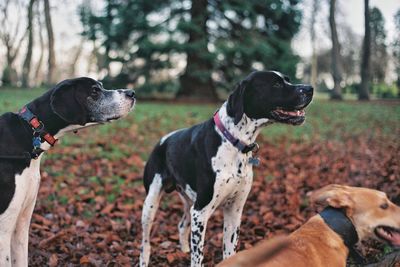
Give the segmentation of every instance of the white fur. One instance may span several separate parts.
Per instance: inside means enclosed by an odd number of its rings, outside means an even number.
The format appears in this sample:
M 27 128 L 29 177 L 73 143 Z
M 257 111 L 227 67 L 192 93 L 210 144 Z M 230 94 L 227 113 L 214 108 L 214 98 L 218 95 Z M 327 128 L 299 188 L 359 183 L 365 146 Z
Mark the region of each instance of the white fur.
M 154 177 L 152 183 L 149 188 L 149 191 L 143 206 L 142 221 L 142 229 L 143 233 L 142 238 L 142 246 L 141 248 L 142 252 L 140 256 L 140 266 L 147 266 L 149 261 L 150 253 L 150 232 L 159 203 L 163 193 L 162 188 L 162 179 L 161 175 L 157 173 Z
M 30 161 L 30 166 L 23 170 L 21 174 L 15 176 L 15 191 L 12 199 L 6 211 L 0 215 L 0 266 L 28 266 L 28 248 L 29 228 L 32 215 L 36 201 L 40 183 L 40 162 L 43 155 L 42 153 L 38 158 Z M 59 138 L 67 132 L 95 125 L 95 123 L 89 123 L 83 126 L 79 125 L 72 125 L 60 130 L 55 136 L 55 138 Z M 46 151 L 51 147 L 46 141 L 41 144 L 41 149 Z
M 31 160 L 30 166 L 23 170 L 20 175 L 15 175 L 15 192 L 8 208 L 0 216 L 0 267 L 7 266 L 28 266 L 28 249 L 29 227 L 36 200 L 40 182 L 40 161 L 43 155 L 42 153 L 37 160 Z M 122 98 L 123 94 L 115 91 L 114 100 L 120 102 L 118 113 L 117 115 L 126 115 L 133 107 L 132 102 Z M 71 125 L 59 131 L 54 137 L 58 139 L 68 132 L 84 128 L 98 124 L 99 123 L 88 123 L 84 125 Z M 48 143 L 43 142 L 40 148 L 46 151 L 51 147 Z
M 208 220 L 217 207 L 222 207 L 224 215 L 224 248 L 223 257 L 227 258 L 235 253 L 237 244 L 242 211 L 252 184 L 253 176 L 252 166 L 249 162 L 249 158 L 253 155 L 251 152 L 245 154 L 238 151 L 222 134 L 216 126 L 215 131 L 220 135 L 223 141 L 218 149 L 216 154 L 211 160 L 212 168 L 216 174 L 216 179 L 214 185 L 214 191 L 212 199 L 203 209 L 199 210 L 194 209 L 193 203 L 196 201 L 197 195 L 188 184 L 179 193 L 184 205 L 184 214 L 178 226 L 180 244 L 182 251 L 189 252 L 189 234 L 192 233 L 191 242 L 191 266 L 201 266 L 203 259 L 203 250 L 206 230 Z M 161 198 L 162 190 L 162 178 L 160 174 L 156 174 L 150 188 L 144 204 L 142 216 L 143 233 L 142 242 L 142 251 L 140 259 L 140 266 L 147 266 L 149 262 L 150 250 L 150 244 L 149 242 L 151 226 Z M 227 115 L 226 106 L 225 102 L 219 111 L 220 118 L 225 127 L 237 138 L 249 144 L 254 142 L 262 127 L 268 123 L 268 119 L 251 119 L 244 115 L 238 124 L 234 125 L 233 119 Z M 172 135 L 177 132 L 175 131 L 163 137 L 160 142 L 160 146 Z
M 195 241 L 192 245 L 191 266 L 200 266 L 203 260 L 203 251 L 207 221 L 217 207 L 222 207 L 224 216 L 224 233 L 223 238 L 224 246 L 223 257 L 224 259 L 235 254 L 237 244 L 242 212 L 245 202 L 250 191 L 253 179 L 253 173 L 252 166 L 249 162 L 252 152 L 246 154 L 242 153 L 227 140 L 215 125 L 215 131 L 222 137 L 223 141 L 216 154 L 212 159 L 212 167 L 216 175 L 213 198 L 208 205 L 199 211 L 191 208 L 192 224 L 192 233 L 197 231 L 200 232 L 199 238 L 195 235 Z M 254 142 L 262 127 L 268 123 L 268 119 L 261 119 L 257 120 L 251 119 L 244 115 L 237 125 L 234 125 L 233 119 L 227 115 L 225 102 L 219 111 L 220 118 L 225 127 L 232 135 L 249 144 Z
M 0 266 L 28 266 L 28 245 L 29 227 L 32 214 L 36 200 L 40 182 L 40 174 L 39 169 L 41 156 L 36 160 L 32 160 L 30 166 L 24 170 L 21 174 L 15 176 L 15 193 L 6 211 L 0 215 L 0 241 Z

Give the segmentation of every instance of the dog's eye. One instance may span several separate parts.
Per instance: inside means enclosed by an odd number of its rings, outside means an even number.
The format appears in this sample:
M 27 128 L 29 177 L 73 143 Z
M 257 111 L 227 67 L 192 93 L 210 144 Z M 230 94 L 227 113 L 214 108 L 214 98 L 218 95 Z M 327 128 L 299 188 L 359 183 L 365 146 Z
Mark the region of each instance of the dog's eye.
M 383 204 L 382 205 L 381 203 L 380 208 L 385 210 L 388 209 L 389 205 L 386 203 Z
M 96 87 L 93 87 L 91 92 L 90 95 L 92 98 L 98 98 L 100 94 L 100 89 Z

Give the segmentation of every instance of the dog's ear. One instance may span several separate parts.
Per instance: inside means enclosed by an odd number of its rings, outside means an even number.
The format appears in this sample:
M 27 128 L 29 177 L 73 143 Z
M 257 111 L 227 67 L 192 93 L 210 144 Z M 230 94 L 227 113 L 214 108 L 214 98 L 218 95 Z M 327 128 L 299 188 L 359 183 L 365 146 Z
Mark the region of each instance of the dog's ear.
M 63 81 L 55 86 L 51 95 L 50 102 L 51 107 L 54 113 L 64 120 L 70 124 L 77 124 L 82 125 L 86 124 L 87 120 L 87 112 L 84 106 L 83 101 L 79 96 L 78 92 L 78 87 L 69 81 Z
M 311 203 L 319 204 L 325 207 L 330 206 L 334 208 L 341 208 L 345 209 L 348 216 L 351 216 L 354 206 L 354 202 L 349 191 L 347 186 L 333 184 L 324 187 L 318 190 L 313 191 L 308 193 L 307 196 L 309 196 Z
M 230 95 L 228 99 L 227 108 L 227 113 L 229 116 L 234 118 L 234 124 L 237 125 L 242 118 L 244 113 L 244 95 L 246 87 L 248 83 L 248 79 L 245 79 L 238 83 L 238 84 L 235 89 Z

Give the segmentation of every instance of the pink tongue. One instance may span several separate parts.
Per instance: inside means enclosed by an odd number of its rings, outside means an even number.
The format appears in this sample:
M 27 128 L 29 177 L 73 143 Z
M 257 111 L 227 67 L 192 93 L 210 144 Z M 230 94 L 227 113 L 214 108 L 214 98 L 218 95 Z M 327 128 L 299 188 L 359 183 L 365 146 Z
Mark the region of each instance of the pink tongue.
M 400 233 L 396 232 L 397 233 L 392 233 L 392 239 L 391 237 L 392 244 L 395 246 L 399 246 L 400 248 Z

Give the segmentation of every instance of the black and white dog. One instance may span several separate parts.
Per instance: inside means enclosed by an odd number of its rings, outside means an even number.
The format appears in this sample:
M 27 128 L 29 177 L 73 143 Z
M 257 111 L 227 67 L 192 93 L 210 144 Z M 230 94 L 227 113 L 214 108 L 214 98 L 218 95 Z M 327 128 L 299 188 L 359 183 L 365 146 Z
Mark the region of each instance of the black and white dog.
M 64 133 L 85 127 L 114 120 L 128 114 L 134 106 L 135 99 L 133 90 L 105 90 L 101 83 L 89 78 L 77 78 L 63 81 L 40 97 L 34 100 L 21 109 L 19 113 L 6 113 L 0 116 L 0 266 L 28 266 L 28 244 L 29 226 L 37 195 L 40 181 L 40 160 L 44 151 L 49 149 Z
M 173 132 L 163 137 L 154 149 L 146 165 L 144 173 L 144 183 L 147 193 L 143 208 L 142 219 L 142 250 L 140 258 L 140 266 L 148 266 L 150 254 L 150 235 L 151 227 L 163 193 L 177 190 L 184 204 L 184 212 L 183 217 L 178 226 L 181 249 L 185 252 L 191 251 L 191 266 L 201 266 L 203 259 L 203 248 L 207 221 L 216 208 L 222 206 L 224 216 L 223 257 L 227 258 L 235 253 L 239 232 L 242 210 L 251 187 L 253 176 L 252 165 L 257 163 L 257 159 L 253 158 L 252 151 L 257 148 L 255 140 L 262 127 L 269 123 L 276 122 L 299 125 L 305 121 L 305 113 L 303 109 L 312 101 L 313 89 L 310 85 L 291 84 L 288 79 L 279 72 L 271 71 L 258 71 L 252 73 L 242 81 L 238 85 L 229 98 L 214 115 L 211 119 L 195 126 Z M 191 225 L 191 243 L 189 249 L 189 239 Z

